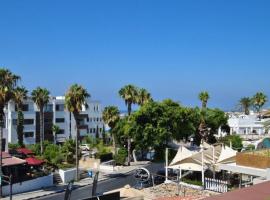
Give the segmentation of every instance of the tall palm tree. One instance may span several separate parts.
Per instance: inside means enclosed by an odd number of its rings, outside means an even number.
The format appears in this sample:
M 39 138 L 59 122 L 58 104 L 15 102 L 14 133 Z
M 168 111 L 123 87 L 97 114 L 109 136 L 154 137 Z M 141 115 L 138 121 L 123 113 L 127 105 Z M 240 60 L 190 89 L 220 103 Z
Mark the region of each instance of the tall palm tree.
M 258 92 L 253 96 L 252 101 L 252 103 L 254 107 L 259 114 L 260 115 L 261 108 L 264 106 L 267 101 L 267 97 L 264 93 L 260 92 Z
M 240 99 L 239 103 L 242 109 L 246 115 L 249 115 L 250 112 L 249 109 L 252 104 L 252 100 L 248 97 L 244 97 Z
M 136 104 L 137 103 L 138 95 L 138 91 L 137 87 L 134 86 L 129 84 L 120 89 L 119 92 L 120 97 L 124 100 L 126 105 L 127 105 L 128 113 L 128 118 L 130 118 L 130 116 L 132 109 L 132 104 Z M 127 138 L 128 144 L 128 165 L 130 165 L 131 149 L 131 140 L 129 136 L 128 135 L 128 140 Z
M 59 126 L 54 124 L 52 127 L 52 131 L 54 135 L 54 143 L 56 143 L 56 137 L 57 135 L 60 131 L 60 127 Z
M 5 115 L 4 110 L 5 106 L 11 99 L 13 95 L 13 91 L 17 84 L 18 80 L 20 80 L 20 77 L 14 74 L 9 70 L 4 68 L 0 68 L 0 176 L 2 176 L 2 146 L 3 130 Z M 0 197 L 2 197 L 2 184 L 0 184 Z
M 198 95 L 200 101 L 202 102 L 202 107 L 204 110 L 207 106 L 208 101 L 210 97 L 207 91 L 201 91 L 203 92 L 199 93 L 199 97 Z
M 152 101 L 151 95 L 146 89 L 142 88 L 140 89 L 139 89 L 137 97 L 137 102 L 140 106 L 144 105 L 144 104 L 149 102 Z
M 81 86 L 77 84 L 75 84 L 71 86 L 65 95 L 65 106 L 67 110 L 73 114 L 76 124 L 76 140 L 75 138 L 76 146 L 76 180 L 79 180 L 78 159 L 78 149 L 79 131 L 79 127 L 78 129 L 79 123 L 79 114 L 82 110 L 82 108 L 83 106 L 88 107 L 87 102 L 87 98 L 91 97 L 90 96 L 86 89 Z
M 16 87 L 13 94 L 13 101 L 14 101 L 17 108 L 17 130 L 18 144 L 21 146 L 23 146 L 23 133 L 24 125 L 23 127 L 24 117 L 23 110 L 22 105 L 23 107 L 23 101 L 27 99 L 27 94 L 28 92 L 25 87 Z
M 105 123 L 109 126 L 111 130 L 110 130 L 112 135 L 114 151 L 115 155 L 116 155 L 117 151 L 116 153 L 116 143 L 115 134 L 113 130 L 116 124 L 120 118 L 120 112 L 116 106 L 107 106 L 109 107 L 105 107 L 103 111 L 103 119 Z
M 44 145 L 43 147 L 44 139 L 44 107 L 48 104 L 50 97 L 49 98 L 50 92 L 45 88 L 37 87 L 36 89 L 32 91 L 31 95 L 33 100 L 37 106 L 40 112 L 39 111 L 40 117 L 40 139 L 41 155 L 44 151 Z

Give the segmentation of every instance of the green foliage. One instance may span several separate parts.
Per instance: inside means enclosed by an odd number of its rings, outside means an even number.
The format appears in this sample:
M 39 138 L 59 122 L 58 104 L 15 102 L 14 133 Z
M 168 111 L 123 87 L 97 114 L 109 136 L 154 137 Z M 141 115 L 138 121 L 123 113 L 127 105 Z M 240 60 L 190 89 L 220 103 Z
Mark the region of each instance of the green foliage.
M 253 96 L 252 101 L 253 105 L 257 112 L 260 112 L 261 109 L 265 104 L 268 100 L 266 95 L 265 94 L 261 92 L 258 92 Z
M 119 152 L 115 155 L 114 154 L 114 159 L 117 165 L 124 165 L 128 154 L 127 150 L 125 148 L 121 148 L 117 151 Z
M 32 145 L 27 145 L 27 148 L 31 150 L 35 155 L 41 155 L 40 148 L 40 144 L 30 144 Z
M 182 182 L 186 182 L 185 183 L 193 185 L 202 186 L 202 182 L 197 180 L 193 180 L 184 178 L 183 177 Z
M 76 152 L 76 147 L 75 147 L 76 145 L 74 140 L 70 139 L 68 141 L 67 139 L 63 145 L 62 145 L 61 149 L 61 153 L 63 154 L 65 162 L 69 163 L 73 163 L 75 162 L 74 157 L 74 156 Z
M 243 147 L 242 141 L 243 141 L 241 137 L 238 135 L 231 135 L 227 136 L 221 139 L 219 142 L 221 142 L 228 146 L 230 146 L 230 141 L 232 144 L 232 148 L 240 151 Z
M 57 166 L 58 164 L 63 162 L 64 161 L 64 157 L 61 153 L 61 149 L 58 145 L 52 144 L 48 144 L 45 149 L 43 156 L 43 158 L 47 160 L 47 162 L 48 162 L 53 165 Z
M 8 148 L 12 150 L 14 150 L 21 147 L 19 144 L 14 144 L 8 143 Z
M 255 145 L 251 144 L 249 144 L 246 148 L 246 150 L 252 151 L 255 150 Z

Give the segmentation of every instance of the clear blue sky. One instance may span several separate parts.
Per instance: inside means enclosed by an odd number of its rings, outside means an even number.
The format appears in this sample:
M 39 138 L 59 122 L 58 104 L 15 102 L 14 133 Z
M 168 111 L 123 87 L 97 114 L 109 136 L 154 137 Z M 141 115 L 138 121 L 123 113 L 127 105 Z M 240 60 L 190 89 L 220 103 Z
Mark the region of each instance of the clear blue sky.
M 119 88 L 126 84 L 131 83 L 149 90 L 155 99 L 171 98 L 187 105 L 200 105 L 196 95 L 202 90 L 208 90 L 211 96 L 210 106 L 225 109 L 233 109 L 240 97 L 253 95 L 257 91 L 263 91 L 270 97 L 270 0 L 175 0 L 95 0 L 78 0 L 74 1 L 62 0 L 0 0 L 0 66 L 4 66 L 22 76 L 22 84 L 31 90 L 37 86 L 47 87 L 53 95 L 62 95 L 71 83 L 78 83 L 84 85 L 89 91 L 94 99 L 101 100 L 104 105 L 118 105 L 123 109 L 124 105 L 118 95 Z

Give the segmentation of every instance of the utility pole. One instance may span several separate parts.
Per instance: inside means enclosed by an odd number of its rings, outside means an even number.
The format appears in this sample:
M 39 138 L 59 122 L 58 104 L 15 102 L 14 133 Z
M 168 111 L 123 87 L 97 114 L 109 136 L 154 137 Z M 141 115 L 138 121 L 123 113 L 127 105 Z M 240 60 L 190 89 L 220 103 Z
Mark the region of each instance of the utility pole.
M 2 175 L 1 177 L 2 177 L 1 181 L 9 184 L 10 188 L 9 194 L 10 200 L 12 200 L 12 194 L 13 196 L 12 192 L 13 194 L 12 187 L 12 177 L 13 179 L 12 174 L 8 175 L 10 176 L 6 176 Z
M 165 175 L 166 179 L 165 177 L 165 183 L 168 183 L 168 148 L 166 148 L 165 155 Z

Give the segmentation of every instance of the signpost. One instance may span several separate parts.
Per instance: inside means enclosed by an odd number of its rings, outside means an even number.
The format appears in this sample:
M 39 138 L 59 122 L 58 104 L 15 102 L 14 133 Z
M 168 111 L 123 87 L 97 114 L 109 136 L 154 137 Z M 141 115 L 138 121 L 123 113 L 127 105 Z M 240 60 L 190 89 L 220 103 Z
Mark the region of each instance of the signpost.
M 70 200 L 72 191 L 73 189 L 73 182 L 69 182 L 69 184 L 67 186 L 65 194 L 64 200 Z
M 94 177 L 92 191 L 92 196 L 96 196 L 97 192 L 96 193 L 97 189 L 98 179 L 99 172 L 97 171 Z
M 2 183 L 3 182 L 8 183 L 10 187 L 10 191 L 9 194 L 10 200 L 12 200 L 12 192 L 13 194 L 12 189 L 12 176 L 10 173 L 10 176 L 8 176 L 2 175 L 0 179 L 1 181 L 1 185 Z

